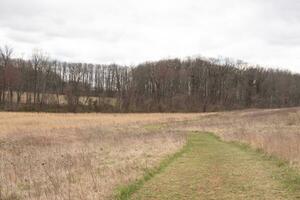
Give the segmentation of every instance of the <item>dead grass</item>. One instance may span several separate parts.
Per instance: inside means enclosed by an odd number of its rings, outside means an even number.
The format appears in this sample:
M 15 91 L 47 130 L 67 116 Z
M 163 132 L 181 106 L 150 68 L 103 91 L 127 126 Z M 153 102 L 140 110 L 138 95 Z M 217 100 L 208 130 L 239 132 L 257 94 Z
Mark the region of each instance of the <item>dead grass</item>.
M 270 154 L 276 155 L 296 165 L 300 166 L 300 108 L 292 108 L 288 109 L 260 110 L 249 110 L 218 113 L 196 114 L 63 114 L 31 113 L 0 113 L 0 200 L 17 199 L 52 199 L 56 200 L 63 199 L 110 199 L 117 186 L 126 184 L 141 176 L 146 168 L 151 168 L 167 155 L 176 152 L 185 142 L 185 133 L 189 131 L 205 131 L 214 132 L 226 141 L 238 141 L 247 143 Z
M 299 185 L 300 176 L 293 169 L 289 168 L 285 164 L 278 166 L 281 162 L 274 158 L 270 158 L 243 145 L 221 141 L 212 134 L 202 133 L 196 133 L 190 135 L 187 143 L 182 154 L 171 162 L 162 172 L 157 174 L 145 183 L 129 198 L 120 198 L 123 199 L 146 200 L 162 200 L 166 199 L 179 200 L 205 200 L 209 199 L 244 200 L 255 200 L 259 199 L 270 200 L 278 200 L 299 199 L 300 190 Z
M 286 109 L 256 110 L 258 109 L 251 110 L 227 112 L 211 114 L 210 116 L 201 117 L 199 121 L 186 124 L 186 129 L 191 130 L 197 130 L 214 132 L 224 140 L 229 141 L 237 141 L 246 143 L 256 148 L 263 150 L 269 154 L 278 156 L 283 159 L 289 161 L 291 164 L 300 165 L 300 108 L 288 108 Z
M 168 123 L 196 118 L 197 114 L 83 114 L 7 113 L 0 113 L 0 199 L 84 199 L 110 199 L 116 186 L 130 182 L 140 176 L 147 168 L 151 168 L 165 156 L 178 150 L 185 142 L 185 135 L 181 133 L 175 134 L 165 129 L 149 129 L 147 124 Z

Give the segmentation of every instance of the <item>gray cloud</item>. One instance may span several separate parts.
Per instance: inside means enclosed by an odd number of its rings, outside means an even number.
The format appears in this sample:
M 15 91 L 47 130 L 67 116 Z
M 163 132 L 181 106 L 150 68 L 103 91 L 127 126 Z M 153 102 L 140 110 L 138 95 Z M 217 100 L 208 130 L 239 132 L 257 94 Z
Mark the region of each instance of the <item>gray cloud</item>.
M 183 57 L 195 55 L 214 57 L 222 56 L 245 60 L 254 63 L 266 65 L 283 66 L 292 70 L 300 72 L 300 12 L 300 2 L 296 0 L 230 0 L 226 1 L 220 0 L 205 1 L 201 0 L 154 0 L 150 1 L 142 0 L 87 0 L 83 1 L 71 0 L 28 0 L 24 1 L 14 0 L 0 0 L 0 39 L 1 43 L 11 44 L 17 52 L 30 54 L 33 48 L 41 48 L 48 52 L 52 57 L 72 61 L 82 61 L 102 63 L 114 62 L 130 64 L 148 60 L 154 60 L 167 57 Z

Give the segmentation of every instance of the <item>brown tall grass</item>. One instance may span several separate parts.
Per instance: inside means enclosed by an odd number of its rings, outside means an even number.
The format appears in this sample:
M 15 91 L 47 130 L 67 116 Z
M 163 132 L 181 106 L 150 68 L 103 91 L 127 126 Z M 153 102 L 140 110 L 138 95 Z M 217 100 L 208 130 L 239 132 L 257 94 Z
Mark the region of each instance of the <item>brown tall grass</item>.
M 110 199 L 116 187 L 129 182 L 140 176 L 146 169 L 158 163 L 161 158 L 179 149 L 185 143 L 185 135 L 173 133 L 165 129 L 147 125 L 152 123 L 169 123 L 194 118 L 196 114 L 179 114 L 175 115 L 169 114 L 63 114 L 9 113 L 0 113 L 0 200 L 17 199 Z
M 19 199 L 85 199 L 111 199 L 114 191 L 118 186 L 134 180 L 142 175 L 145 169 L 153 167 L 165 156 L 178 150 L 185 142 L 186 134 L 190 131 L 207 131 L 215 133 L 225 140 L 245 142 L 270 154 L 276 155 L 299 166 L 300 162 L 300 108 L 290 108 L 288 109 L 260 110 L 251 110 L 201 114 L 67 114 L 25 113 L 0 113 L 0 200 Z
M 288 108 L 284 109 L 272 109 L 268 110 L 264 109 L 258 110 L 258 109 L 239 111 L 216 113 L 203 117 L 199 121 L 186 124 L 186 129 L 191 130 L 197 130 L 214 132 L 224 140 L 229 141 L 237 141 L 249 144 L 253 147 L 260 149 L 271 155 L 274 155 L 286 160 L 295 165 L 300 166 L 300 108 Z

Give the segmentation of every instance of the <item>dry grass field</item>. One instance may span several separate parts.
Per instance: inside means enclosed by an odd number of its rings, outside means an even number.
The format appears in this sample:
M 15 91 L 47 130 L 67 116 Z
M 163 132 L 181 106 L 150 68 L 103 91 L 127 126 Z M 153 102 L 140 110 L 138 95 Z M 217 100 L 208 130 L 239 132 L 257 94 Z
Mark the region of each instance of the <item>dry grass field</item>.
M 179 150 L 186 143 L 186 135 L 191 131 L 205 131 L 214 132 L 226 141 L 235 141 L 244 142 L 287 160 L 298 166 L 300 162 L 300 108 L 291 108 L 287 109 L 261 110 L 252 110 L 199 114 L 57 114 L 35 113 L 10 113 L 4 112 L 0 113 L 0 200 L 27 199 L 111 199 L 117 187 L 131 182 L 142 175 L 146 169 L 151 168 L 159 163 L 162 158 Z
M 185 142 L 185 135 L 171 132 L 151 124 L 162 123 L 171 123 L 179 121 L 192 119 L 199 115 L 193 114 L 77 114 L 10 113 L 2 112 L 0 116 L 0 200 L 27 199 L 110 199 L 115 188 L 119 185 L 128 183 L 141 175 L 144 171 L 159 162 L 161 158 L 178 150 Z
M 219 136 L 226 141 L 236 141 L 249 144 L 253 147 L 262 150 L 270 155 L 274 155 L 289 162 L 298 167 L 300 163 L 300 108 L 286 108 L 284 109 L 258 109 L 238 111 L 214 113 L 207 115 L 196 122 L 192 122 L 185 125 L 187 131 L 205 131 L 212 132 Z

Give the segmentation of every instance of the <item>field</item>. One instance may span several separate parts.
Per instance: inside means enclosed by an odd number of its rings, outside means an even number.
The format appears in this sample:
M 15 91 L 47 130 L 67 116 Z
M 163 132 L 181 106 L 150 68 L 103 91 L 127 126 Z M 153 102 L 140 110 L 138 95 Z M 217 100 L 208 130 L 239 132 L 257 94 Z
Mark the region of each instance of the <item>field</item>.
M 191 140 L 193 148 L 185 152 L 173 161 L 163 171 L 157 171 L 158 175 L 139 186 L 135 194 L 131 194 L 133 199 L 201 199 L 198 195 L 211 199 L 242 199 L 246 197 L 262 199 L 296 199 L 298 194 L 294 188 L 300 188 L 300 177 L 298 181 L 298 169 L 300 161 L 300 108 L 289 108 L 287 109 L 259 110 L 250 110 L 214 113 L 192 114 L 57 114 L 35 113 L 0 113 L 0 200 L 28 199 L 113 199 L 118 192 L 120 187 L 132 184 L 141 179 L 145 173 L 159 165 L 168 156 L 187 148 Z M 248 144 L 280 159 L 279 161 L 268 161 L 263 154 L 237 147 L 227 141 L 234 141 Z M 225 142 L 220 141 L 208 134 L 202 132 L 213 132 Z M 234 176 L 240 176 L 234 180 L 228 173 L 235 167 Z M 296 179 L 291 181 L 287 173 L 292 174 Z M 249 179 L 257 174 L 261 175 L 256 180 Z M 280 178 L 274 180 L 270 177 L 280 175 Z M 227 179 L 232 182 L 224 187 L 222 183 L 228 183 Z M 249 175 L 245 176 L 249 170 L 253 170 Z M 159 183 L 166 183 L 163 188 Z M 211 182 L 212 178 L 218 182 Z M 159 187 L 161 192 L 156 192 Z M 288 165 L 284 164 L 286 159 Z
M 191 200 L 195 199 L 200 200 L 215 199 L 238 200 L 251 200 L 255 199 L 274 200 L 298 199 L 300 194 L 299 182 L 296 182 L 300 177 L 294 170 L 288 167 L 278 160 L 269 158 L 246 147 L 235 144 L 223 142 L 211 134 L 205 133 L 190 135 L 186 148 L 183 154 L 168 166 L 164 171 L 145 183 L 141 189 L 132 194 L 132 199 L 137 200 L 145 199 L 149 200 L 164 199 L 180 200 L 182 199 Z
M 288 108 L 286 109 L 256 110 L 235 111 L 233 112 L 217 113 L 213 114 L 208 117 L 203 117 L 199 123 L 190 123 L 186 130 L 208 131 L 214 133 L 226 141 L 236 141 L 249 144 L 254 148 L 262 150 L 270 155 L 276 155 L 282 159 L 290 162 L 290 164 L 299 165 L 300 161 L 300 108 Z
M 167 123 L 191 119 L 198 115 L 192 114 L 181 114 L 177 115 L 159 114 L 58 114 L 4 113 L 0 113 L 0 199 L 103 199 L 109 199 L 117 185 L 129 182 L 141 175 L 146 168 L 150 168 L 166 155 L 174 152 L 184 144 L 186 135 L 163 131 L 158 131 L 160 127 L 152 124 L 158 123 Z
M 116 106 L 117 100 L 116 98 L 104 97 L 100 97 L 90 96 L 88 97 L 84 96 L 80 96 L 79 98 L 79 102 L 80 104 L 86 106 L 90 104 L 88 103 L 98 103 L 96 104 L 102 103 L 113 106 Z M 48 93 L 42 93 L 40 98 L 43 99 L 43 103 L 51 105 L 57 105 L 55 104 L 62 105 L 66 105 L 68 104 L 67 97 L 66 95 L 59 94 L 59 95 Z M 22 104 L 33 104 L 34 102 L 34 93 L 24 92 L 20 95 L 19 103 Z M 13 92 L 12 95 L 12 102 L 14 103 L 18 103 L 18 96 L 17 92 Z M 10 99 L 10 94 L 6 91 L 5 96 L 6 99 Z

